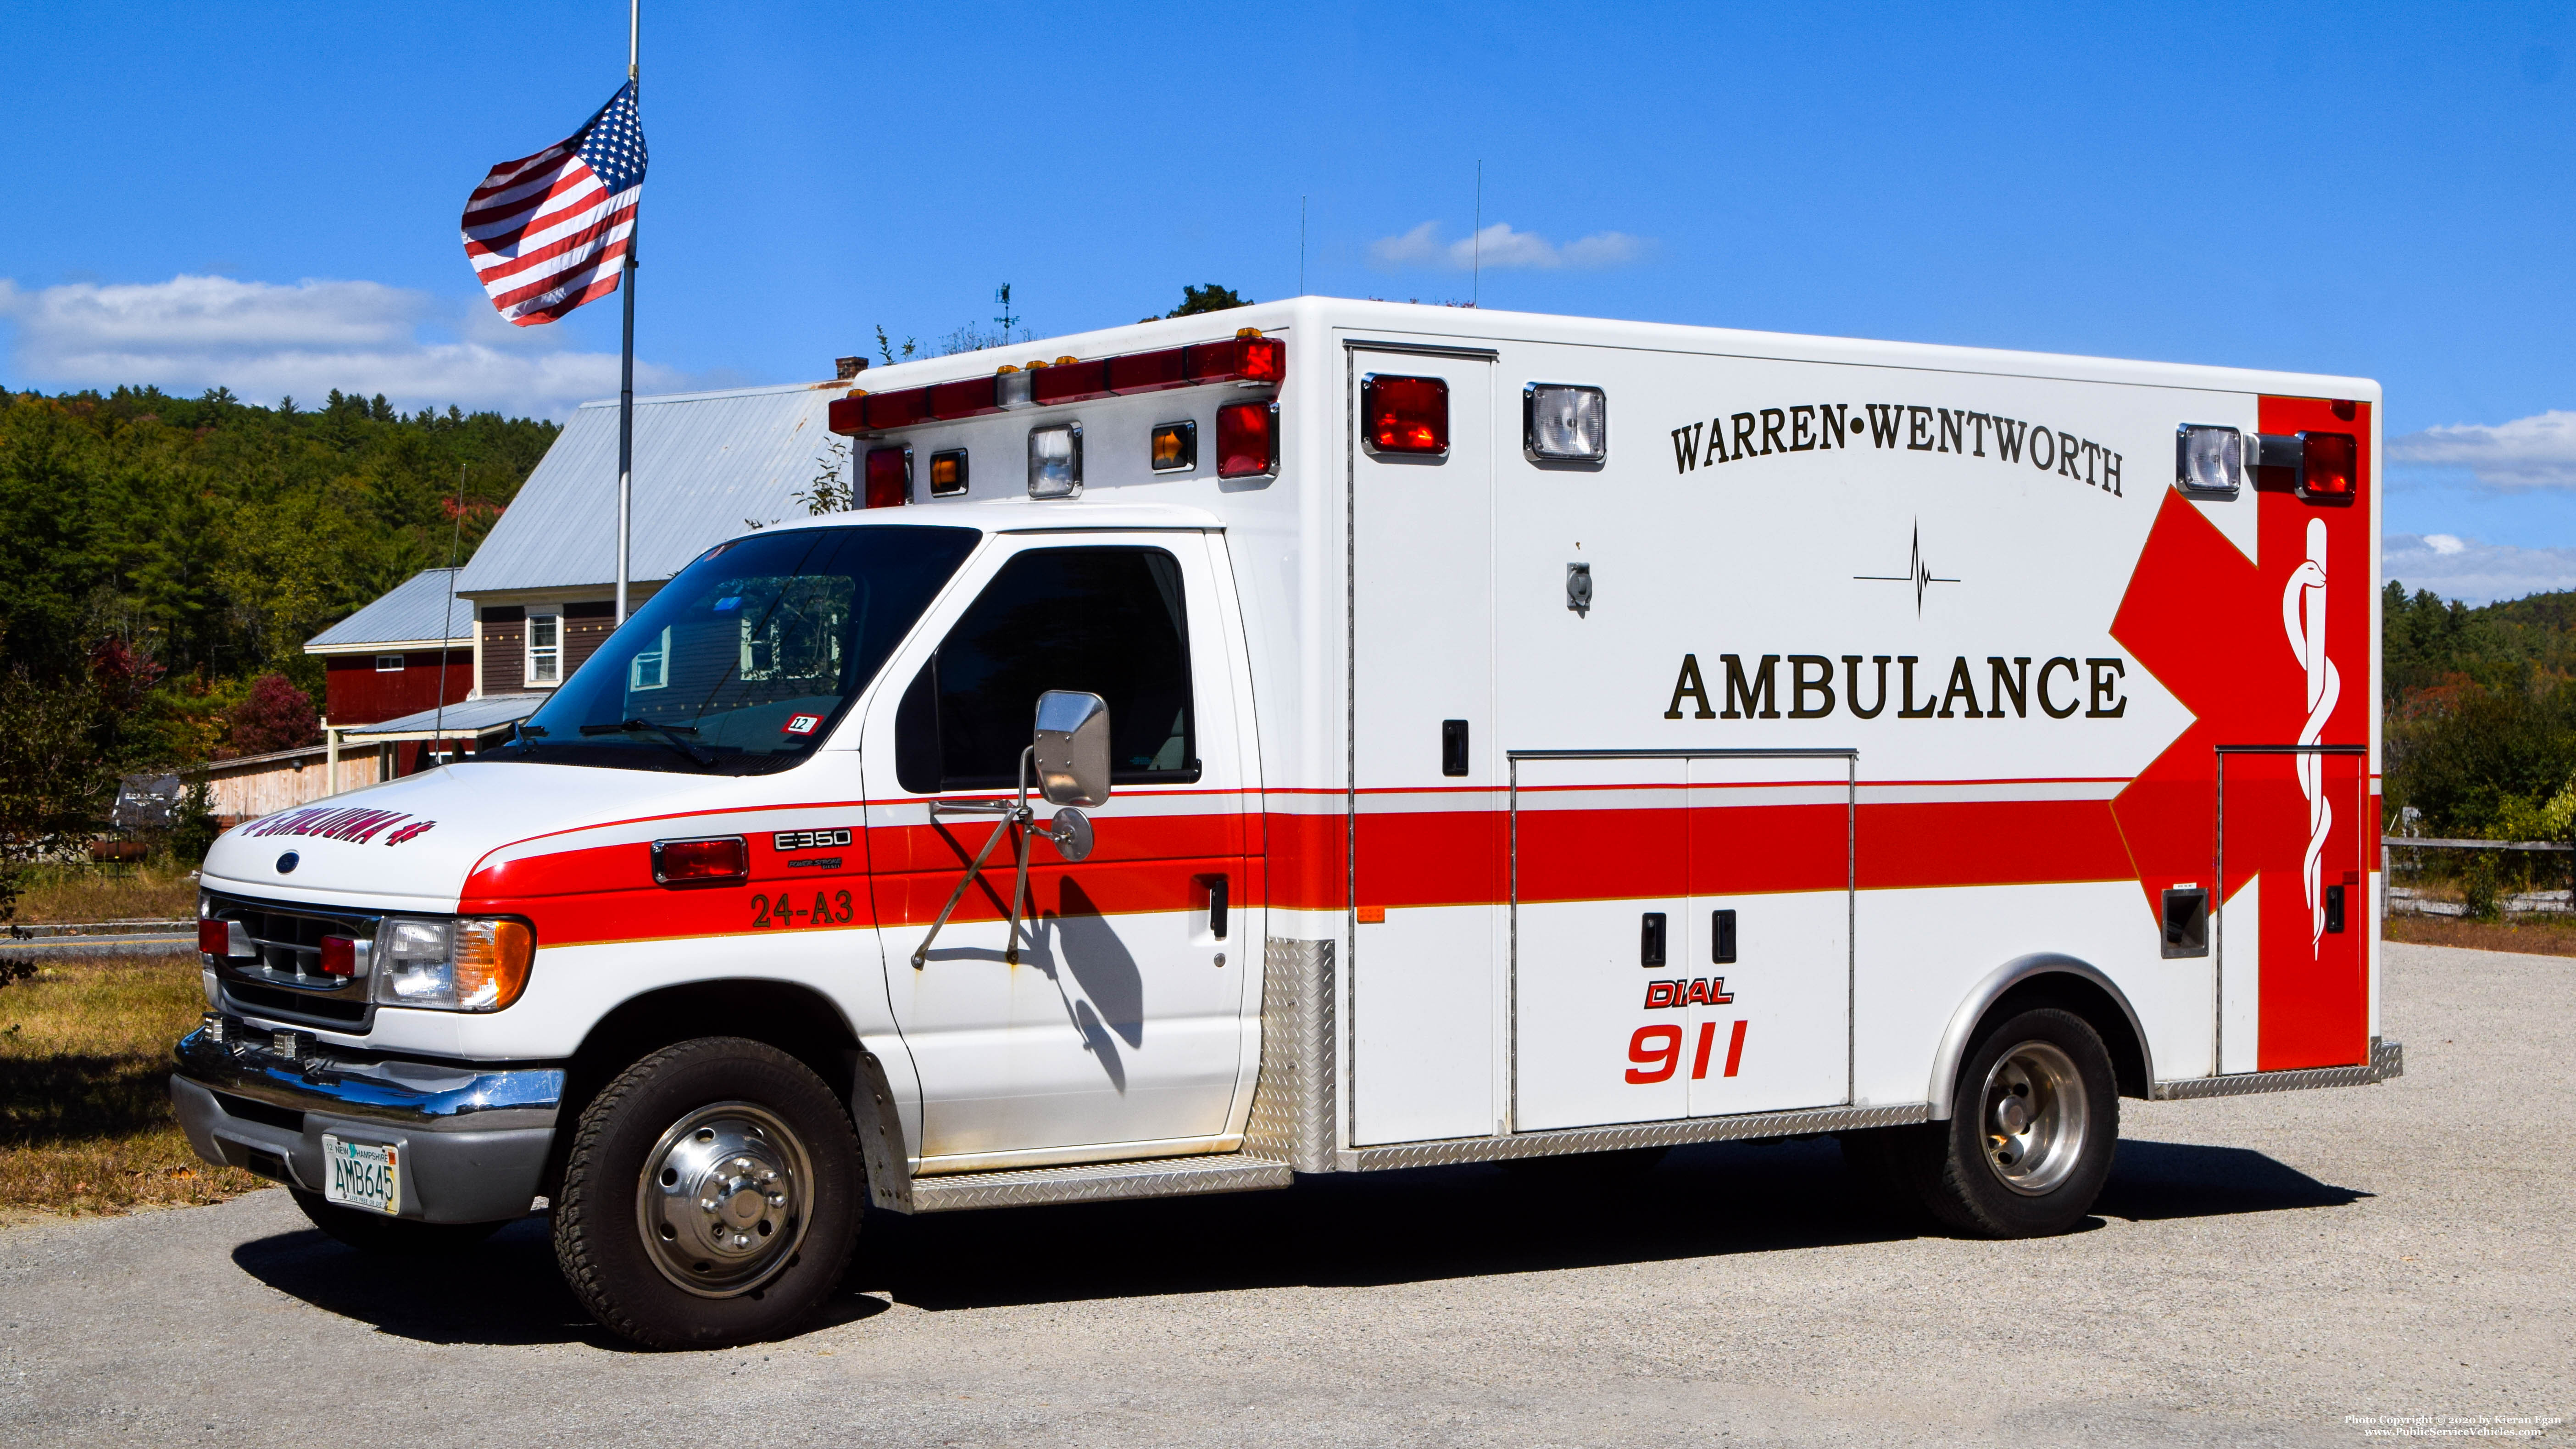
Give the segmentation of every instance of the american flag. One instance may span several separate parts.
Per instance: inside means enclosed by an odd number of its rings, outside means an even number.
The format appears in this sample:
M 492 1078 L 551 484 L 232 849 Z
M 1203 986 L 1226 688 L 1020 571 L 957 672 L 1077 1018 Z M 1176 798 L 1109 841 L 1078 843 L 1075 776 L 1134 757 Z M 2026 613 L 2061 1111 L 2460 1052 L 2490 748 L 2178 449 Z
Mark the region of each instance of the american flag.
M 499 313 L 520 327 L 546 323 L 615 290 L 632 238 L 647 158 L 632 79 L 604 107 L 570 137 L 534 155 L 494 166 L 471 196 L 461 222 L 464 246 L 481 282 Z

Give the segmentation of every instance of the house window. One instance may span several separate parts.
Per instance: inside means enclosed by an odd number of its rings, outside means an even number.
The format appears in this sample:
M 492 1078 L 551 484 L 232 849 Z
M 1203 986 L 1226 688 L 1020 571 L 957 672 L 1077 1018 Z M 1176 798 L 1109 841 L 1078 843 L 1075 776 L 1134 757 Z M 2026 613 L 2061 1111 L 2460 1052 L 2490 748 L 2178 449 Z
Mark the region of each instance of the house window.
M 532 608 L 526 619 L 526 682 L 532 686 L 551 686 L 562 682 L 562 620 L 559 612 L 539 612 Z
M 629 692 L 663 689 L 667 686 L 671 629 L 665 626 L 653 640 L 649 647 L 639 650 L 630 662 Z
M 380 672 L 399 672 L 404 668 L 405 656 L 401 654 L 380 654 L 375 657 L 375 671 Z

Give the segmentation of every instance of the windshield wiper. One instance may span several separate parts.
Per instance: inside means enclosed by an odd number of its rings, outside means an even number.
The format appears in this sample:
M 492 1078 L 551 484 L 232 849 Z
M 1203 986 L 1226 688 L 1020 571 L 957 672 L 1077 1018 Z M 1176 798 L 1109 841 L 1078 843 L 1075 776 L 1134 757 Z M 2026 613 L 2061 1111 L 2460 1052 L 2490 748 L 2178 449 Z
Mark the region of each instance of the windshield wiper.
M 590 724 L 581 726 L 579 732 L 583 737 L 638 732 L 653 732 L 701 767 L 715 764 L 715 756 L 703 751 L 686 737 L 698 734 L 698 729 L 690 726 L 674 726 L 640 718 L 631 718 L 616 724 Z

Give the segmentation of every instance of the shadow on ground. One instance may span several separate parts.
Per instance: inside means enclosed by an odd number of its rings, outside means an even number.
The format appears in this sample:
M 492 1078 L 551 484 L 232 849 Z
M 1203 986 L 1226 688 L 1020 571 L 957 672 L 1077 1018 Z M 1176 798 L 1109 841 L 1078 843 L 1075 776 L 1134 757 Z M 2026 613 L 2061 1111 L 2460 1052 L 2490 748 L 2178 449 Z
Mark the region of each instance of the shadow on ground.
M 1176 1293 L 1218 1292 L 1285 1286 L 1358 1286 L 1895 1241 L 1923 1231 L 1916 1222 L 1861 1198 L 1832 1141 L 1821 1140 L 1679 1148 L 1651 1171 L 1623 1182 L 1595 1177 L 1534 1178 L 1484 1165 L 1307 1179 L 1288 1191 L 904 1217 L 872 1212 L 850 1275 L 826 1323 L 863 1319 L 895 1302 L 931 1311 Z M 334 1313 L 422 1342 L 516 1345 L 573 1342 L 618 1346 L 590 1322 L 557 1274 L 544 1221 L 516 1223 L 464 1257 L 424 1262 L 367 1259 L 315 1231 L 290 1232 L 241 1245 L 234 1261 L 263 1282 Z M 2139 1221 L 2344 1206 L 2369 1194 L 2324 1184 L 2256 1151 L 2127 1140 L 2097 1210 L 2102 1217 Z

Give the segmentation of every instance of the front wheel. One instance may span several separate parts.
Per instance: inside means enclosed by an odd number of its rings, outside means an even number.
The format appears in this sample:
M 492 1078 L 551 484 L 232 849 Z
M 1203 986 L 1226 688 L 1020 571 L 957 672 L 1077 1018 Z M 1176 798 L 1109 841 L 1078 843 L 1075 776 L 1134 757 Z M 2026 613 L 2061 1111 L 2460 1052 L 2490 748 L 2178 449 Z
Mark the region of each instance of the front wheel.
M 779 1336 L 803 1322 L 838 1285 L 854 1247 L 864 1178 L 855 1133 L 841 1103 L 810 1069 L 773 1046 L 721 1036 L 684 1042 L 650 1054 L 618 1077 L 584 1110 L 566 1163 L 565 1186 L 554 1216 L 556 1253 L 566 1279 L 603 1326 L 631 1341 L 656 1349 L 717 1347 Z
M 1901 1181 L 1934 1216 L 1955 1231 L 1999 1239 L 2064 1233 L 2090 1212 L 2110 1170 L 2118 1138 L 2118 1098 L 2109 1054 L 2091 1024 L 2062 1009 L 2037 1007 L 1982 1029 L 1961 1067 L 1950 1120 L 1893 1132 L 1878 1142 L 1885 1170 Z

